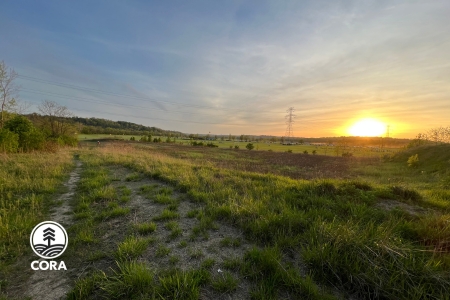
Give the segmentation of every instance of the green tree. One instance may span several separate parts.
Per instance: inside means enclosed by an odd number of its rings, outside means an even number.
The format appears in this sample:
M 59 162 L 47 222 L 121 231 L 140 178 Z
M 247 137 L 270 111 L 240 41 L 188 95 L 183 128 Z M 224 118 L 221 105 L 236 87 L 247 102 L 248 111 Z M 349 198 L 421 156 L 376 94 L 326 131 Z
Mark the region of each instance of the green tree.
M 6 129 L 0 129 L 0 152 L 6 153 L 10 153 L 17 152 L 19 145 L 19 136 L 13 132 L 10 131 Z
M 19 148 L 22 148 L 24 151 L 37 150 L 42 148 L 45 142 L 45 138 L 42 132 L 36 129 L 30 121 L 26 117 L 18 115 L 9 120 L 5 122 L 4 129 L 8 130 L 18 135 Z
M 252 143 L 248 143 L 246 146 L 247 149 L 250 150 L 254 149 L 254 145 Z

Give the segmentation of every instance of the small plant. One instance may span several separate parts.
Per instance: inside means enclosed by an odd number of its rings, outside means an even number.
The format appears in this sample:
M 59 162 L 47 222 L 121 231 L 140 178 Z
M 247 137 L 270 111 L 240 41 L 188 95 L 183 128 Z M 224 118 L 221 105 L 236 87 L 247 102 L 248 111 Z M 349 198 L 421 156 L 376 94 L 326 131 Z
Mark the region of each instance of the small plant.
M 353 157 L 353 153 L 349 152 L 344 152 L 343 154 L 342 152 L 342 157 Z
M 212 287 L 216 290 L 223 293 L 225 292 L 229 292 L 233 291 L 237 288 L 238 284 L 238 280 L 232 276 L 229 272 L 225 272 L 222 276 L 220 276 L 215 280 L 212 283 Z
M 234 149 L 239 149 L 239 147 L 240 146 L 236 145 L 235 144 Z
M 225 237 L 220 241 L 220 245 L 223 247 L 239 247 L 241 244 L 241 240 L 239 238 Z
M 410 156 L 407 161 L 407 163 L 408 167 L 413 168 L 417 168 L 419 164 L 419 159 L 418 154 L 417 154 Z
M 292 153 L 292 151 L 293 150 L 289 149 L 285 152 L 290 153 Z
M 132 236 L 126 238 L 123 242 L 119 244 L 117 252 L 115 254 L 115 258 L 119 261 L 132 260 L 140 256 L 146 249 L 148 245 L 151 240 L 149 239 L 139 238 Z
M 252 143 L 248 143 L 246 146 L 246 149 L 250 150 L 254 149 L 254 145 Z
M 142 178 L 141 174 L 136 172 L 136 173 L 129 174 L 125 179 L 125 181 L 129 181 L 127 182 L 134 181 L 138 181 L 142 179 Z
M 156 251 L 155 256 L 158 257 L 163 257 L 168 255 L 171 251 L 172 250 L 162 245 L 159 245 L 157 250 Z
M 197 217 L 197 216 L 199 212 L 197 209 L 194 209 L 190 211 L 185 215 L 189 218 L 193 218 Z
M 132 136 L 130 139 L 130 141 L 135 141 L 135 137 Z
M 314 149 L 312 152 L 313 155 L 316 155 L 317 153 L 316 149 L 315 151 Z
M 190 249 L 190 257 L 193 259 L 197 259 L 203 256 L 204 255 L 201 249 Z
M 157 227 L 157 225 L 156 224 L 152 222 L 147 222 L 149 223 L 142 223 L 134 224 L 134 226 L 133 226 L 136 231 L 141 234 L 147 234 L 155 231 Z
M 173 265 L 179 262 L 180 258 L 177 256 L 175 255 L 173 255 L 169 257 L 169 263 Z
M 303 154 L 308 154 L 308 152 L 309 151 L 305 150 L 304 149 Z
M 179 214 L 175 212 L 168 209 L 164 209 L 161 215 L 154 217 L 153 220 L 158 221 L 168 220 L 175 219 L 179 218 Z
M 211 258 L 208 258 L 206 259 L 202 262 L 201 267 L 203 269 L 209 269 L 215 264 L 215 260 Z

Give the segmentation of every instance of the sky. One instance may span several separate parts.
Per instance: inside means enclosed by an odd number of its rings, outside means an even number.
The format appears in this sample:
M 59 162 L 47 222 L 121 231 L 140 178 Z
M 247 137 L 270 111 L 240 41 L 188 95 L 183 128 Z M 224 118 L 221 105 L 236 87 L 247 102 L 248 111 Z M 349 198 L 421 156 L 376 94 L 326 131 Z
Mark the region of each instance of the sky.
M 350 135 L 349 128 L 360 119 L 370 118 L 390 126 L 390 137 L 409 138 L 430 128 L 450 125 L 450 1 L 378 0 L 249 1 L 114 1 L 110 0 L 82 1 L 26 1 L 0 1 L 0 58 L 20 75 L 15 82 L 22 87 L 18 99 L 31 103 L 30 112 L 37 111 L 37 106 L 45 99 L 67 106 L 76 116 L 120 120 L 188 133 L 275 135 L 281 136 L 286 134 L 286 109 L 295 107 L 294 136 L 313 137 Z

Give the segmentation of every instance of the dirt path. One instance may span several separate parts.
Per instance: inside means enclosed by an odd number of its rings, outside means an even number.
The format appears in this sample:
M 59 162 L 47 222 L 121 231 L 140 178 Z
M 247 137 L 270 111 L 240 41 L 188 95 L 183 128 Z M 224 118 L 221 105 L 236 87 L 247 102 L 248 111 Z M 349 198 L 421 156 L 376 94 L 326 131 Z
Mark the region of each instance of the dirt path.
M 25 291 L 23 295 L 37 300 L 44 299 L 63 299 L 70 288 L 68 276 L 64 273 L 68 271 L 34 271 L 32 275 L 29 279 L 23 286 Z M 59 196 L 56 202 L 61 204 L 54 207 L 48 219 L 59 223 L 67 229 L 72 222 L 70 199 L 74 196 L 77 183 L 80 179 L 81 167 L 81 162 L 77 160 L 76 163 L 76 168 L 71 172 L 69 180 L 64 185 L 68 190 L 67 192 Z

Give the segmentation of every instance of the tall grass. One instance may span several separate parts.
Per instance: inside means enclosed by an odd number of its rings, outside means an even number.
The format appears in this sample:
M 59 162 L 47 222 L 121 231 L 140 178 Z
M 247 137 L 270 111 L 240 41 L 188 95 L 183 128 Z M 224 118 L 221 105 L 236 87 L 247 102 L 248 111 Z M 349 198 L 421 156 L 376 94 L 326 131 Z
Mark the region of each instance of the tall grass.
M 73 167 L 73 156 L 67 151 L 62 151 L 55 153 L 32 153 L 22 154 L 0 155 L 0 269 L 4 269 L 18 257 L 29 251 L 29 236 L 34 226 L 40 222 L 46 220 L 46 215 L 53 199 L 53 195 L 61 185 L 68 173 Z

